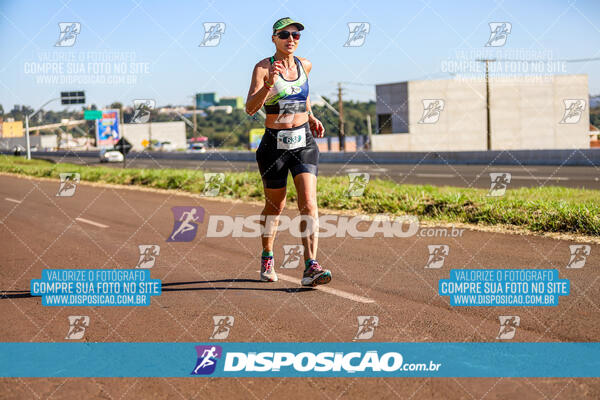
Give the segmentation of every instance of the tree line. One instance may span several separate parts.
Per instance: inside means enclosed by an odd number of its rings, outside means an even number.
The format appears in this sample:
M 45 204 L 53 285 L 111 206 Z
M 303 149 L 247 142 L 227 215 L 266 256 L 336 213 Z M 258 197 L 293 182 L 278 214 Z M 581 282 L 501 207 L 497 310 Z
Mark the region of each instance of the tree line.
M 187 139 L 195 136 L 207 136 L 211 147 L 247 148 L 249 144 L 249 130 L 256 128 L 264 128 L 264 120 L 257 114 L 252 117 L 246 114 L 245 110 L 234 109 L 230 115 L 222 111 L 207 112 L 204 116 L 196 115 L 197 131 L 195 135 L 192 128 L 186 124 L 186 133 Z M 346 136 L 367 135 L 367 114 L 371 115 L 372 131 L 375 132 L 375 101 L 365 102 L 343 101 L 344 117 L 344 130 Z M 63 119 L 69 119 L 78 120 L 83 119 L 83 111 L 89 108 L 80 107 L 80 109 L 56 111 L 49 110 L 41 112 L 30 122 L 30 126 L 58 123 Z M 332 111 L 323 106 L 312 106 L 313 113 L 324 125 L 327 135 L 336 137 L 339 133 L 339 118 Z M 31 114 L 34 110 L 28 106 L 16 106 L 6 114 L 0 104 L 0 114 L 5 120 L 10 117 L 16 120 L 24 120 L 26 114 Z M 175 113 L 160 113 L 155 108 L 151 113 L 151 122 L 164 122 L 179 121 L 182 119 Z M 123 122 L 128 123 L 133 116 L 133 110 L 129 107 L 124 107 L 122 103 L 114 102 L 104 109 L 120 109 L 123 113 Z M 87 125 L 81 127 L 91 136 L 95 136 L 95 121 L 87 121 Z M 67 130 L 75 136 L 82 136 L 79 132 L 71 128 Z M 93 103 L 89 109 L 95 110 L 100 109 Z M 332 103 L 329 99 L 323 98 L 328 102 L 337 107 L 337 103 Z M 183 115 L 192 120 L 191 114 Z

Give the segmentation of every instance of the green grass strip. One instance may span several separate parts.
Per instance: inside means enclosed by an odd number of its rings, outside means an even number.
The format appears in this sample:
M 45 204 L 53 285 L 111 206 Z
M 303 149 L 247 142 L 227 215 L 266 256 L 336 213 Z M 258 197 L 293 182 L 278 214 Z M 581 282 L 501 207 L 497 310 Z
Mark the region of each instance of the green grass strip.
M 487 190 L 481 189 L 399 184 L 389 180 L 371 179 L 362 197 L 348 197 L 349 177 L 328 177 L 320 176 L 318 180 L 318 202 L 320 207 L 341 210 L 352 210 L 371 214 L 382 213 L 395 215 L 410 214 L 426 220 L 491 225 L 510 225 L 536 232 L 553 232 L 572 233 L 595 236 L 600 235 L 600 191 L 547 186 L 543 187 L 510 189 L 501 197 L 487 197 Z M 40 160 L 27 161 L 21 157 L 0 156 L 0 171 L 39 177 L 58 178 L 60 172 L 79 172 L 83 181 L 100 182 L 124 185 L 137 185 L 162 189 L 176 189 L 194 193 L 202 193 L 204 186 L 204 171 L 180 169 L 126 169 L 96 166 L 84 166 L 65 163 L 56 164 Z M 225 183 L 218 196 L 245 200 L 258 200 L 265 199 L 259 172 L 230 172 L 225 174 Z M 288 200 L 296 201 L 296 192 L 289 177 Z

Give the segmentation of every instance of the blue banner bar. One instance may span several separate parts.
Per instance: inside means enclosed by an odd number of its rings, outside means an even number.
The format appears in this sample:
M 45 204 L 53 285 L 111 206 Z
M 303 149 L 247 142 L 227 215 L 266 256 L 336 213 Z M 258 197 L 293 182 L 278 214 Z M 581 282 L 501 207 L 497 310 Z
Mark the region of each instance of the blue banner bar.
M 560 279 L 558 269 L 451 269 L 449 279 L 440 279 L 438 283 L 439 296 L 449 296 L 451 306 L 558 306 L 560 296 L 566 296 L 570 294 L 570 281 L 566 279 Z
M 600 343 L 380 343 L 374 342 L 346 343 L 244 343 L 217 342 L 207 343 L 0 343 L 0 376 L 5 377 L 275 377 L 547 377 L 600 377 Z
M 149 306 L 151 302 L 151 296 L 158 296 L 162 293 L 161 280 L 151 278 L 149 269 L 43 269 L 41 279 L 32 279 L 30 283 L 30 292 L 32 296 L 42 296 L 42 306 Z

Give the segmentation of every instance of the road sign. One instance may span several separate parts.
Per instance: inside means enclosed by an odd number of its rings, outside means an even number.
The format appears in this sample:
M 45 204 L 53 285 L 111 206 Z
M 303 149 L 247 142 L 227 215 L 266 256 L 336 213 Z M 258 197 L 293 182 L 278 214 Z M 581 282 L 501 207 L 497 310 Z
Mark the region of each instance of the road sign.
M 84 104 L 85 102 L 85 95 L 84 91 L 74 91 L 72 92 L 61 92 L 61 104 L 65 105 L 76 104 Z
M 116 143 L 115 148 L 123 154 L 125 155 L 129 153 L 132 147 L 131 143 L 130 143 L 124 138 L 122 138 Z
M 249 138 L 250 146 L 251 150 L 257 150 L 259 146 L 262 139 L 263 133 L 264 135 L 265 129 L 263 128 L 253 128 L 255 129 L 250 129 L 249 134 Z
M 84 120 L 94 120 L 101 119 L 102 117 L 102 110 L 84 110 Z
M 113 110 L 102 110 L 102 118 L 96 120 L 96 129 L 97 147 L 113 147 L 116 142 L 121 138 L 120 134 L 119 117 L 119 112 L 118 108 Z

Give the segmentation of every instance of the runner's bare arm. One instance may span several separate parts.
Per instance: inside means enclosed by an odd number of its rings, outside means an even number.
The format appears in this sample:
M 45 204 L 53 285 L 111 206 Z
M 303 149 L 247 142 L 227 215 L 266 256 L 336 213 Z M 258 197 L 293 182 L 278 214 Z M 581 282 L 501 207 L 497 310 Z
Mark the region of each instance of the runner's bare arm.
M 263 64 L 264 60 L 256 64 L 252 76 L 251 84 L 249 90 L 246 102 L 246 113 L 253 116 L 263 105 L 269 93 L 269 88 L 264 85 L 264 81 L 268 74 L 268 69 Z

